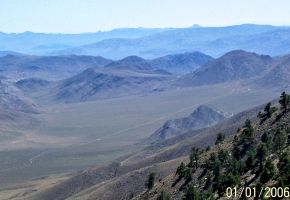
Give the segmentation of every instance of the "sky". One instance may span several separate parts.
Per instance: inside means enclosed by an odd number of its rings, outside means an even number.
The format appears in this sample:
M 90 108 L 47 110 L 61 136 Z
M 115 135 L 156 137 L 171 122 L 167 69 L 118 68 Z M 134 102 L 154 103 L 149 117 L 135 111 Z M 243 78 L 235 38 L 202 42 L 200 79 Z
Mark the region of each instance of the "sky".
M 52 33 L 74 33 L 103 31 L 123 27 L 150 27 L 154 28 L 159 27 L 188 27 L 197 24 L 204 26 L 223 26 L 249 23 L 260 24 L 283 25 L 290 25 L 290 0 L 0 0 L 0 32 L 22 32 L 27 31 Z

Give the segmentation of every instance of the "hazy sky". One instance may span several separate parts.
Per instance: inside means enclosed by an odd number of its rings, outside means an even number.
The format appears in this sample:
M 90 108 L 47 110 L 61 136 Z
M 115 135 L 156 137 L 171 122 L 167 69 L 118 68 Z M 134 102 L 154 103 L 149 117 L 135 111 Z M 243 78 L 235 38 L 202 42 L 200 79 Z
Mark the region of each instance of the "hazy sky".
M 21 32 L 25 31 L 44 32 L 64 32 L 68 33 L 85 32 L 94 32 L 100 30 L 106 30 L 121 27 L 187 27 L 195 24 L 199 24 L 205 26 L 220 26 L 247 23 L 283 25 L 290 25 L 290 0 L 0 0 L 0 32 Z

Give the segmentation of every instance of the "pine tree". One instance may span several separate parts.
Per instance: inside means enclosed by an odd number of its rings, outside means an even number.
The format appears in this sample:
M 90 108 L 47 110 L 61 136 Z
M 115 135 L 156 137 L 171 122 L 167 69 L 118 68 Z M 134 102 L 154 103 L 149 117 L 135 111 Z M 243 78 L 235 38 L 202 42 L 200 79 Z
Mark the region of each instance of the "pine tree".
M 275 174 L 276 170 L 274 165 L 270 159 L 269 158 L 266 162 L 262 173 L 260 179 L 261 182 L 264 183 L 268 182 Z
M 163 190 L 159 196 L 158 195 L 157 200 L 170 200 L 170 195 L 168 194 Z
M 286 132 L 281 130 L 282 129 L 277 129 L 277 130 L 273 139 L 273 146 L 274 150 L 279 151 L 280 153 L 282 152 L 284 147 L 285 147 L 287 143 L 287 138 L 288 140 Z
M 225 137 L 226 136 L 222 133 L 218 133 L 217 136 L 215 144 L 217 145 L 224 141 Z
M 155 173 L 150 173 L 145 185 L 146 185 L 147 189 L 150 190 L 154 187 L 155 177 Z
M 233 155 L 235 159 L 239 159 L 241 158 L 245 155 L 247 151 L 253 147 L 254 141 L 253 136 L 254 130 L 252 126 L 251 122 L 248 118 L 245 122 L 245 124 L 243 127 L 242 133 L 239 138 L 238 136 L 234 138 L 233 153 Z
M 246 119 L 245 123 L 243 127 L 247 129 L 251 132 L 253 132 L 253 130 L 252 123 L 250 119 Z
M 225 149 L 220 149 L 218 152 L 218 158 L 222 165 L 225 165 L 229 162 L 230 158 L 228 151 L 224 150 Z
M 195 167 L 196 170 L 198 168 L 199 154 L 199 149 L 195 147 L 194 146 L 191 150 L 190 157 L 189 167 Z
M 239 175 L 243 172 L 246 167 L 241 160 L 237 160 L 233 158 L 233 160 L 232 158 L 228 169 L 227 172 L 228 170 L 228 172 L 233 174 L 234 175 Z
M 269 150 L 267 146 L 268 145 L 262 144 L 258 147 L 257 151 L 257 155 L 256 156 L 261 165 L 265 162 L 267 157 L 269 154 Z
M 280 157 L 279 162 L 277 166 L 279 170 L 279 180 L 280 186 L 285 187 L 290 187 L 290 153 L 289 151 L 285 151 Z
M 255 165 L 256 161 L 256 152 L 254 148 L 252 149 L 248 152 L 248 156 L 246 160 L 246 162 L 247 170 L 248 170 L 252 169 Z
M 219 176 L 217 185 L 217 189 L 220 195 L 220 196 L 225 192 L 227 187 L 233 187 L 237 185 L 238 183 L 239 185 L 240 180 L 239 176 L 237 176 L 230 174 L 224 174 L 220 176 Z
M 281 109 L 285 112 L 287 111 L 288 105 L 290 101 L 290 98 L 288 94 L 287 95 L 285 91 L 281 94 L 279 102 L 281 106 Z
M 202 195 L 197 191 L 193 185 L 189 185 L 185 192 L 184 198 L 182 199 L 187 200 L 203 200 Z
M 185 167 L 184 174 L 184 175 L 186 182 L 190 182 L 192 179 L 192 168 L 188 167 L 186 169 Z
M 271 102 L 269 102 L 265 107 L 264 109 L 265 113 L 265 117 L 267 118 L 271 118 L 272 114 L 276 111 L 276 108 L 275 107 L 271 107 Z
M 269 103 L 265 106 L 264 110 L 268 119 L 269 118 L 271 117 L 271 110 L 270 112 L 271 108 L 271 103 Z
M 180 178 L 184 177 L 185 169 L 186 168 L 184 163 L 182 161 L 179 167 L 178 167 L 176 171 L 176 176 L 177 174 Z
M 268 143 L 270 140 L 268 133 L 264 133 L 261 137 L 261 141 L 264 143 L 268 144 Z
M 208 151 L 212 148 L 209 146 L 208 146 L 206 147 L 206 151 Z

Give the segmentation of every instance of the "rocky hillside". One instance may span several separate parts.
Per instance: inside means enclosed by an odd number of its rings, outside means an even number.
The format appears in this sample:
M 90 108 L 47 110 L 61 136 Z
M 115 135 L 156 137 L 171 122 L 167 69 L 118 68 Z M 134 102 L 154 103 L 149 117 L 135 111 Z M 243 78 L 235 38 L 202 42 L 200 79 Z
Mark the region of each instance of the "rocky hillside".
M 38 106 L 30 99 L 23 95 L 21 91 L 12 84 L 4 77 L 0 77 L 0 109 L 8 110 L 13 111 L 17 111 L 27 113 L 38 113 Z
M 61 81 L 53 88 L 51 93 L 54 101 L 65 102 L 78 102 L 91 100 L 98 99 L 119 97 L 123 96 L 139 94 L 144 94 L 150 92 L 158 91 L 162 89 L 162 84 L 167 81 L 172 79 L 171 75 L 165 74 L 155 73 L 150 70 L 146 72 L 144 71 L 140 72 L 140 71 L 124 69 L 116 69 L 109 67 L 105 67 L 105 69 L 94 69 L 90 68 L 79 74 L 68 79 Z
M 183 118 L 175 119 L 166 121 L 159 129 L 150 136 L 149 140 L 154 141 L 163 140 L 177 136 L 179 136 L 187 132 L 204 128 L 214 125 L 226 118 L 223 114 L 205 105 L 201 105 L 196 109 L 188 116 Z
M 31 127 L 39 123 L 38 122 L 36 115 L 41 112 L 41 108 L 32 100 L 25 96 L 23 93 L 4 77 L 0 77 L 0 147 L 5 148 L 13 143 L 9 142 L 13 141 L 14 142 L 22 136 L 25 129 L 24 127 Z M 14 147 L 19 145 L 13 145 Z
M 43 56 L 21 55 L 7 55 L 0 58 L 0 71 L 7 76 L 13 79 L 19 79 L 35 77 L 50 79 L 62 79 L 76 74 L 88 68 L 93 67 L 101 67 L 111 62 L 111 60 L 98 56 L 77 56 L 73 55 L 61 56 Z
M 261 87 L 279 87 L 285 89 L 290 88 L 290 55 L 287 55 L 277 59 L 272 69 L 267 72 L 264 76 L 253 82 L 256 84 L 260 86 Z
M 25 92 L 36 91 L 42 89 L 43 89 L 51 84 L 51 82 L 43 79 L 35 78 L 26 78 L 28 79 L 23 79 L 16 82 L 15 85 L 17 87 L 23 91 Z
M 275 189 L 281 187 L 280 199 L 289 199 L 290 171 L 290 96 L 283 92 L 279 101 L 279 105 L 272 106 L 271 103 L 267 104 L 262 111 L 258 114 L 258 118 L 253 122 L 248 119 L 244 122 L 244 125 L 237 129 L 236 134 L 232 137 L 225 139 L 222 133 L 218 134 L 216 139 L 215 146 L 200 149 L 196 147 L 192 147 L 188 158 L 181 162 L 175 172 L 161 180 L 155 182 L 155 175 L 153 172 L 147 180 L 147 187 L 148 189 L 134 199 L 236 199 L 245 199 L 250 196 L 256 199 L 265 198 L 268 196 L 272 197 L 276 194 L 267 192 L 266 186 Z M 241 189 L 246 187 L 253 188 L 245 190 Z M 231 193 L 236 188 L 235 192 Z M 232 196 L 229 198 L 226 195 Z

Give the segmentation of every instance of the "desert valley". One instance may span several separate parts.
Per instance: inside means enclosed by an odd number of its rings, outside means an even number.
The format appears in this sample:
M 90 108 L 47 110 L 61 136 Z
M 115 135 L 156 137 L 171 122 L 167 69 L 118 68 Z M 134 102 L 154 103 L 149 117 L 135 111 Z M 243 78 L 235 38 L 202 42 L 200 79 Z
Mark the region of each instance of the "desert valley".
M 196 25 L 188 28 L 133 28 L 115 29 L 111 31 L 81 34 L 47 34 L 28 32 L 15 34 L 0 33 L 0 199 L 43 199 L 47 200 L 76 199 L 88 200 L 93 199 L 112 200 L 121 199 L 156 199 L 164 191 L 174 199 L 180 199 L 187 188 L 181 186 L 179 181 L 172 186 L 175 179 L 174 173 L 181 162 L 189 162 L 188 157 L 193 146 L 203 150 L 210 146 L 215 150 L 214 144 L 218 133 L 223 133 L 229 142 L 223 142 L 220 148 L 229 148 L 237 128 L 243 127 L 245 120 L 250 118 L 259 138 L 261 129 L 270 129 L 268 121 L 275 120 L 273 116 L 280 116 L 279 99 L 282 92 L 290 93 L 290 27 L 280 26 L 246 24 L 221 27 L 204 27 Z M 258 115 L 269 101 L 278 108 L 265 124 L 260 125 Z M 284 128 L 289 138 L 289 107 L 273 127 Z M 145 183 L 148 175 L 153 172 L 157 183 L 150 192 L 146 190 Z M 192 171 L 193 183 L 197 176 Z M 219 192 L 213 193 L 217 199 Z M 210 155 L 206 152 L 204 158 Z

